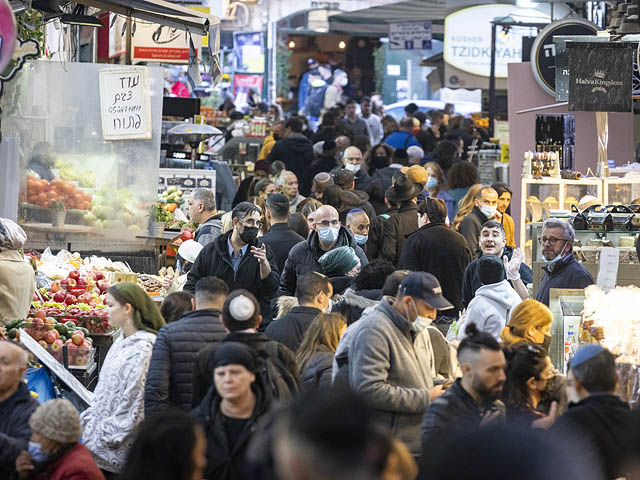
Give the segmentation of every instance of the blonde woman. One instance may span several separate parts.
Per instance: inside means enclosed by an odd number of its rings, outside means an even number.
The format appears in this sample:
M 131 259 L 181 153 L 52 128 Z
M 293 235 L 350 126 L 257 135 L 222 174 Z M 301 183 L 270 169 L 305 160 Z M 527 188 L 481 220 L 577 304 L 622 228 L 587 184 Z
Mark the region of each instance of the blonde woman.
M 316 387 L 330 387 L 331 383 L 333 360 L 339 341 L 346 329 L 346 320 L 343 315 L 332 313 L 321 313 L 315 317 L 305 334 L 296 354 L 296 362 L 302 374 L 302 391 L 310 390 Z
M 475 184 L 470 187 L 468 191 L 465 195 L 458 203 L 458 210 L 453 223 L 453 227 L 457 230 L 460 224 L 464 217 L 468 215 L 473 209 L 475 205 L 475 199 L 479 192 L 485 185 L 481 184 Z
M 500 336 L 503 346 L 508 347 L 518 343 L 523 343 L 536 344 L 548 351 L 549 346 L 551 339 L 550 333 L 553 316 L 550 310 L 547 306 L 536 300 L 532 299 L 528 299 L 521 303 L 512 310 L 508 323 L 501 333 Z

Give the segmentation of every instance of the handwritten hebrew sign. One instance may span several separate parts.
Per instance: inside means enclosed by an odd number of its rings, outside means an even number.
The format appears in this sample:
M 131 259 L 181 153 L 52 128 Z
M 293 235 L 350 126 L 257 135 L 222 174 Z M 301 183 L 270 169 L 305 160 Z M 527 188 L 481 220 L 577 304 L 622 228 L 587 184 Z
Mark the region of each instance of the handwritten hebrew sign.
M 152 127 L 150 101 L 149 79 L 146 67 L 129 67 L 125 68 L 107 68 L 100 71 L 100 95 L 103 136 L 104 140 L 147 140 L 152 138 Z

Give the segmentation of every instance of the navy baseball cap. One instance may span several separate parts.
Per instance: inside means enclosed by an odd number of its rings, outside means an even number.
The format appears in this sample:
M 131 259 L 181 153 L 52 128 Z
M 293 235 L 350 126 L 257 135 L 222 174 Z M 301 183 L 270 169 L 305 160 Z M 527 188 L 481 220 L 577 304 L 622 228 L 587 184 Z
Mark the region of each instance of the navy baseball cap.
M 452 304 L 442 296 L 442 289 L 438 280 L 434 275 L 424 272 L 412 272 L 400 283 L 400 292 L 405 295 L 420 299 L 437 310 L 446 310 L 454 308 Z

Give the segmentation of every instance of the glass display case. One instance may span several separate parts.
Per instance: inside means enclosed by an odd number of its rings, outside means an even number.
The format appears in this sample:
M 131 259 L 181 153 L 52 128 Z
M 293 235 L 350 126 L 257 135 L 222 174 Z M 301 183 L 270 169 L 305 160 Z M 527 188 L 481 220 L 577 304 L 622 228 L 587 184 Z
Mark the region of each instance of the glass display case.
M 550 217 L 568 218 L 571 210 L 571 205 L 578 205 L 581 199 L 588 195 L 592 196 L 599 200 L 602 200 L 602 179 L 592 178 L 575 180 L 545 177 L 540 179 L 526 178 L 522 179 L 520 238 L 520 245 L 525 252 L 525 257 L 530 260 L 538 257 L 532 252 L 533 247 L 531 240 L 530 230 L 527 225 L 541 222 Z
M 619 204 L 623 205 L 638 204 L 640 203 L 640 178 L 612 177 L 608 177 L 603 180 L 604 186 L 604 193 L 603 200 L 606 205 Z
M 26 64 L 13 81 L 7 84 L 3 108 L 3 135 L 20 143 L 20 177 L 0 180 L 20 184 L 17 216 L 28 236 L 27 248 L 42 249 L 46 247 L 71 249 L 75 251 L 135 251 L 141 244 L 135 237 L 148 231 L 151 212 L 157 197 L 163 84 L 163 69 L 148 68 L 152 131 L 151 140 L 123 140 L 107 141 L 103 139 L 99 75 L 101 70 L 113 67 L 100 64 L 31 61 Z
M 549 305 L 554 317 L 551 330 L 552 341 L 549 350 L 549 355 L 554 366 L 559 371 L 565 375 L 567 372 L 567 364 L 579 346 L 579 338 L 581 319 L 581 314 L 583 309 L 585 297 L 584 290 L 560 289 L 551 289 L 550 294 L 550 301 Z

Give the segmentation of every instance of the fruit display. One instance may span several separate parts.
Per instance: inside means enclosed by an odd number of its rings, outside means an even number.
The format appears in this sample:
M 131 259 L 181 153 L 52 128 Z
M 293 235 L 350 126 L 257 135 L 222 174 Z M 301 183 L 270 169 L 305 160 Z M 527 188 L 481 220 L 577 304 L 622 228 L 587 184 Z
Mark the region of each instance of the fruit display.
M 87 224 L 96 228 L 105 229 L 111 229 L 131 232 L 137 234 L 141 232 L 148 223 L 149 215 L 148 211 L 149 205 L 136 200 L 134 196 L 130 191 L 125 189 L 115 190 L 104 189 L 96 192 L 93 199 L 92 205 L 92 209 L 84 215 L 83 219 Z
M 158 201 L 163 203 L 176 205 L 176 208 L 181 206 L 184 201 L 183 194 L 182 190 L 180 190 L 175 186 L 169 186 L 166 190 L 158 195 Z
M 46 316 L 45 309 L 34 310 L 26 320 L 18 319 L 6 324 L 8 338 L 19 340 L 20 328 L 35 340 L 62 364 L 63 362 L 63 347 L 67 346 L 69 366 L 85 366 L 93 357 L 93 341 L 89 336 L 89 332 L 86 328 L 79 326 L 72 320 L 61 322 L 50 316 Z
M 66 209 L 77 210 L 90 210 L 92 206 L 93 195 L 84 192 L 72 183 L 61 179 L 55 179 L 50 182 L 46 180 L 37 178 L 33 176 L 28 176 L 26 181 L 27 189 L 27 203 L 45 208 L 53 208 L 54 202 L 63 203 Z

